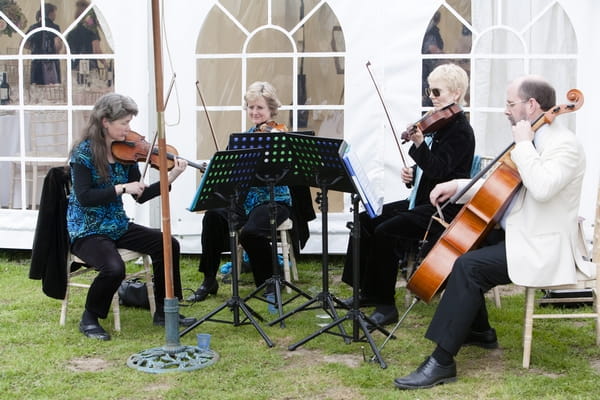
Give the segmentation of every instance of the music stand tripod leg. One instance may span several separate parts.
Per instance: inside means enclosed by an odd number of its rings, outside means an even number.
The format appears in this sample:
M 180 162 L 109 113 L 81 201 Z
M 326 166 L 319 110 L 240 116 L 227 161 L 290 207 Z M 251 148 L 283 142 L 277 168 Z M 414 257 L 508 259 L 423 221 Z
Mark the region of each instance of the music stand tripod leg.
M 335 303 L 345 308 L 344 304 L 329 292 L 328 246 L 328 239 L 327 235 L 328 229 L 328 190 L 329 186 L 335 184 L 342 177 L 337 177 L 330 181 L 327 179 L 320 179 L 318 175 L 316 179 L 322 192 L 319 195 L 322 220 L 322 230 L 323 234 L 322 243 L 322 291 L 307 302 L 294 310 L 270 322 L 269 325 L 282 321 L 286 318 L 300 311 L 310 310 L 320 308 L 322 309 L 332 317 L 333 322 L 326 326 L 332 327 L 339 326 L 340 333 L 335 335 L 343 337 L 345 342 L 349 345 L 350 341 L 349 336 L 341 323 L 345 318 L 339 318 L 335 307 Z M 324 328 L 298 343 L 296 347 L 317 336 L 323 333 L 330 333 L 328 329 Z M 320 307 L 310 307 L 315 303 L 320 303 Z
M 236 218 L 235 209 L 235 196 L 232 196 L 228 210 L 228 219 L 231 255 L 232 259 L 232 297 L 226 301 L 209 313 L 181 332 L 178 336 L 182 337 L 201 324 L 206 321 L 229 323 L 235 326 L 239 326 L 249 324 L 240 319 L 239 309 L 243 312 L 250 324 L 252 324 L 266 342 L 269 347 L 273 347 L 274 343 L 270 339 L 254 318 L 254 314 L 258 319 L 263 320 L 256 312 L 246 305 L 244 300 L 239 295 L 238 269 L 237 259 L 235 222 Z M 229 307 L 233 313 L 233 321 L 218 320 L 211 318 L 226 307 Z
M 293 350 L 319 334 L 323 333 L 347 320 L 351 320 L 353 324 L 353 328 L 352 341 L 362 341 L 358 331 L 362 331 L 366 340 L 369 344 L 376 358 L 383 369 L 387 368 L 387 365 L 381 356 L 380 352 L 371 335 L 366 321 L 376 328 L 389 337 L 387 331 L 378 325 L 359 310 L 358 306 L 359 302 L 358 297 L 359 290 L 360 272 L 359 265 L 360 259 L 359 254 L 360 224 L 358 212 L 358 203 L 359 199 L 357 195 L 353 194 L 353 223 L 350 224 L 353 243 L 353 303 L 347 314 L 323 328 L 322 330 L 293 345 L 289 346 L 289 350 Z

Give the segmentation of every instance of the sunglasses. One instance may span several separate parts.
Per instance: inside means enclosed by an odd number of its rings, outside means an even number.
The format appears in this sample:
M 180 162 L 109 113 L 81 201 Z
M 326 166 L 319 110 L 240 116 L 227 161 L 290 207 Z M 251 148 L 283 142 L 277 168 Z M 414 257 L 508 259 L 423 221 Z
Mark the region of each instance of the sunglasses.
M 426 88 L 426 95 L 428 96 L 439 97 L 441 93 L 442 90 L 438 88 Z

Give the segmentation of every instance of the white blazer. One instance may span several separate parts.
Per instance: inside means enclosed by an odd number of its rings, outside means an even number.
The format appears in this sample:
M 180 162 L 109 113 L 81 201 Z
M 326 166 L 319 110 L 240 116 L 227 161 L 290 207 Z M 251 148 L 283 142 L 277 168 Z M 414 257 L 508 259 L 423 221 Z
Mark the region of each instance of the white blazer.
M 588 277 L 595 276 L 595 264 L 585 260 L 579 243 L 578 216 L 581 189 L 585 167 L 585 152 L 573 133 L 555 121 L 552 125 L 546 125 L 537 130 L 534 142 L 520 142 L 516 144 L 510 155 L 518 170 L 523 184 L 516 194 L 507 212 L 505 229 L 508 269 L 509 276 L 514 283 L 525 286 L 539 287 L 572 284 L 576 282 L 576 267 Z M 460 199 L 465 202 L 473 195 L 483 182 L 479 182 Z M 469 180 L 459 180 L 459 187 Z

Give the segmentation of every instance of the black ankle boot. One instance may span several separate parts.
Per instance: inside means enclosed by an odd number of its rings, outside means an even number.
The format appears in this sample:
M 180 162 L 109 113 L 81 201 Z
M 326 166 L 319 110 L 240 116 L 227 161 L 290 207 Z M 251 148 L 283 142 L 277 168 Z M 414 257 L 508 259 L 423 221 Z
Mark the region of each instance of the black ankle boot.
M 185 300 L 192 302 L 198 302 L 203 301 L 207 298 L 209 294 L 216 295 L 218 290 L 218 283 L 216 279 L 209 283 L 205 282 L 190 296 Z

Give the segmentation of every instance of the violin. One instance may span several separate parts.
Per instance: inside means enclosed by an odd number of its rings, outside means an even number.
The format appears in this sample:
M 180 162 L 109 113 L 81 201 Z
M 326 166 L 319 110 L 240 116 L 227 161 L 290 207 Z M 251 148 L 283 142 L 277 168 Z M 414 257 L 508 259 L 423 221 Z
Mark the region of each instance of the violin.
M 159 169 L 159 151 L 158 146 L 153 146 L 145 140 L 145 137 L 138 133 L 130 130 L 127 134 L 124 141 L 116 141 L 111 144 L 111 150 L 114 157 L 121 163 L 149 162 L 153 168 Z M 184 159 L 189 165 L 202 171 L 206 170 L 206 166 L 195 163 L 178 156 L 177 150 L 172 145 L 166 145 L 167 153 L 167 169 L 170 170 L 174 167 L 176 158 Z
M 415 132 L 417 128 L 421 130 L 424 135 L 435 132 L 447 124 L 459 113 L 463 111 L 461 107 L 455 103 L 453 103 L 438 110 L 435 110 L 427 114 L 418 121 L 410 126 L 406 131 L 402 132 L 401 137 L 403 144 L 409 141 L 411 135 Z
M 254 132 L 287 132 L 288 130 L 285 124 L 278 124 L 277 122 L 273 121 L 268 121 L 263 123 L 258 126 L 256 131 Z

